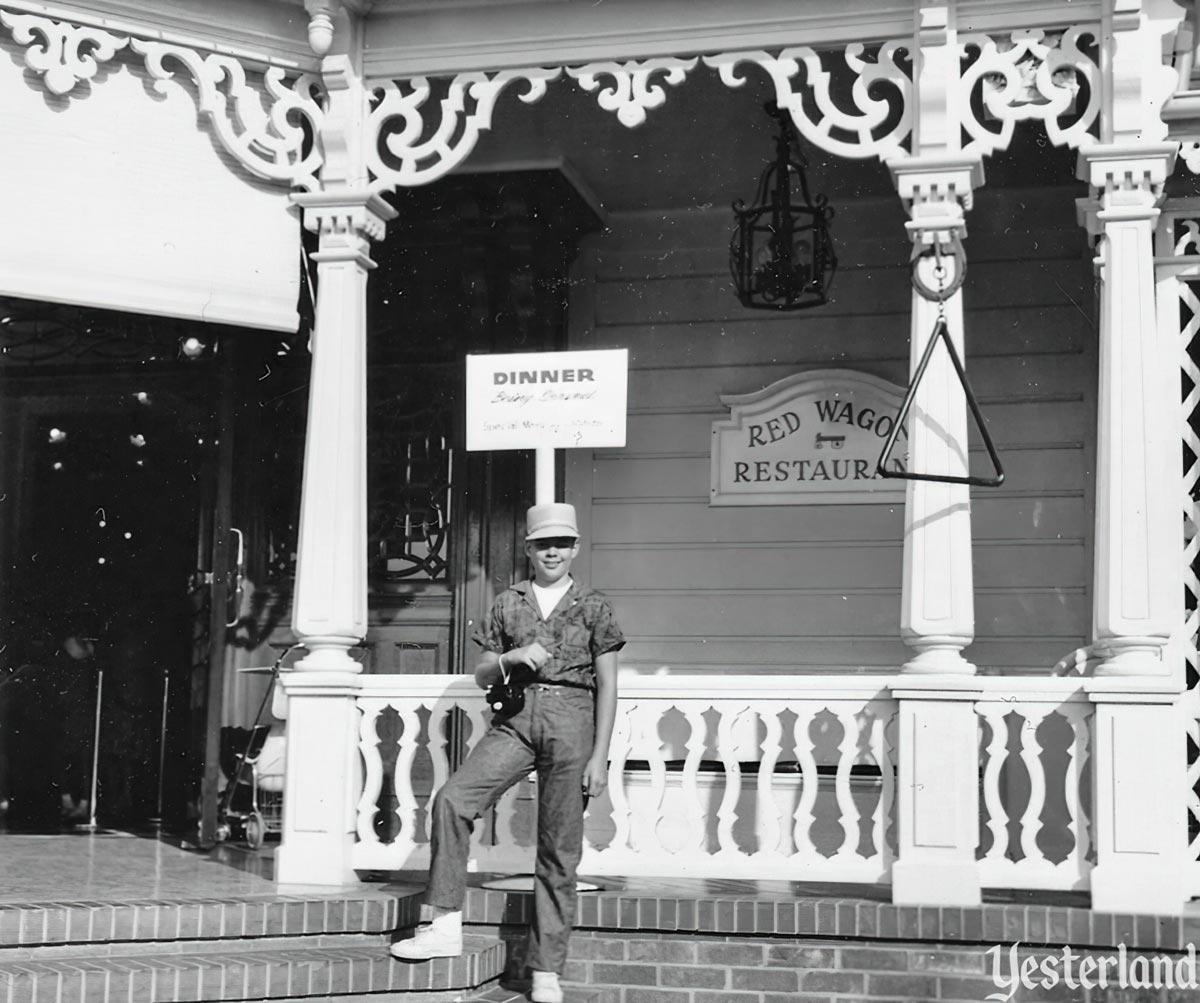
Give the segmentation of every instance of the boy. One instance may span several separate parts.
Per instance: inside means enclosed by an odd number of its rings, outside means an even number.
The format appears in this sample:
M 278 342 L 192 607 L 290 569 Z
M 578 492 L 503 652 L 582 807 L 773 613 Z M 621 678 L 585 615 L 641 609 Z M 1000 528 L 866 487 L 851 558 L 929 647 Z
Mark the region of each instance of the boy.
M 392 944 L 392 956 L 411 961 L 462 954 L 461 914 L 472 821 L 493 805 L 506 790 L 536 767 L 538 792 L 535 910 L 528 962 L 533 971 L 532 1000 L 536 1003 L 562 1003 L 560 983 L 576 902 L 576 870 L 581 856 L 585 798 L 599 795 L 606 786 L 608 749 L 616 711 L 617 652 L 625 642 L 608 600 L 600 593 L 575 583 L 568 572 L 580 546 L 575 511 L 570 504 L 550 503 L 528 509 L 525 552 L 533 569 L 533 581 L 521 581 L 497 597 L 483 630 L 475 638 L 484 650 L 474 675 L 483 689 L 505 679 L 524 684 L 525 706 L 506 718 L 501 711 L 456 773 L 435 796 L 431 813 L 431 864 L 427 897 L 434 919 L 411 939 Z

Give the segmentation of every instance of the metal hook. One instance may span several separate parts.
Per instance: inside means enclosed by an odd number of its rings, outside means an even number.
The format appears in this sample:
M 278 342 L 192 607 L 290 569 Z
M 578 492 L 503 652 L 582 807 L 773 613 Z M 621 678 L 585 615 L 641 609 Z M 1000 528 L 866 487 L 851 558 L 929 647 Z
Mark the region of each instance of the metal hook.
M 957 292 L 965 279 L 967 264 L 966 255 L 960 235 L 955 231 L 951 231 L 948 241 L 942 239 L 941 232 L 935 236 L 929 248 L 923 248 L 920 242 L 915 243 L 910 260 L 912 285 L 922 297 L 933 302 L 943 303 Z M 920 260 L 931 255 L 935 258 L 935 274 L 938 278 L 938 289 L 932 289 L 920 275 Z M 945 275 L 945 266 L 942 260 L 944 248 L 948 244 L 949 255 L 954 259 L 954 276 L 947 286 L 942 281 Z

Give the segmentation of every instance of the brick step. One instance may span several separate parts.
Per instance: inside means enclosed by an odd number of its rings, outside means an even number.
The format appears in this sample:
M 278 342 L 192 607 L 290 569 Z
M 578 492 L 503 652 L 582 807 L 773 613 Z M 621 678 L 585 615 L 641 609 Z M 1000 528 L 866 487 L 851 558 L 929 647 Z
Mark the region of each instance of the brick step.
M 481 988 L 464 995 L 461 991 L 422 993 L 409 993 L 397 998 L 397 1003 L 529 1003 L 528 991 L 506 988 L 498 985 Z M 564 984 L 564 1003 L 600 1003 L 604 994 L 602 990 Z M 329 999 L 327 1003 L 387 1003 L 387 997 L 376 994 L 351 994 Z M 311 1003 L 312 997 L 292 997 L 276 1001 L 276 1003 Z
M 346 947 L 387 951 L 394 935 L 381 933 L 323 934 L 299 937 L 247 938 L 180 941 L 139 941 L 7 947 L 0 949 L 0 965 L 21 961 L 51 961 L 61 959 L 84 959 L 110 957 L 135 957 L 174 954 L 198 955 L 243 952 L 251 945 L 273 951 L 288 951 Z
M 367 888 L 327 895 L 295 896 L 258 896 L 224 899 L 189 898 L 167 901 L 13 903 L 0 904 L 0 947 L 150 941 L 191 941 L 254 937 L 304 936 L 322 934 L 385 933 L 402 926 L 415 926 L 419 916 L 420 893 L 407 888 Z
M 528 1003 L 528 992 L 495 986 L 464 997 L 458 1003 Z M 599 1003 L 603 995 L 602 990 L 571 985 L 563 982 L 564 1003 Z
M 306 1000 L 347 993 L 397 1001 L 407 998 L 402 994 L 459 991 L 445 998 L 454 999 L 498 979 L 505 967 L 506 945 L 494 937 L 467 935 L 463 957 L 415 963 L 398 962 L 387 954 L 385 937 L 373 945 L 292 947 L 278 950 L 270 942 L 240 943 L 228 951 L 191 950 L 181 943 L 170 953 L 143 952 L 86 957 L 42 957 L 39 951 L 29 959 L 0 961 L 0 1002 L 5 1003 L 38 1003 L 71 999 L 100 1003 L 178 1003 L 204 1001 Z

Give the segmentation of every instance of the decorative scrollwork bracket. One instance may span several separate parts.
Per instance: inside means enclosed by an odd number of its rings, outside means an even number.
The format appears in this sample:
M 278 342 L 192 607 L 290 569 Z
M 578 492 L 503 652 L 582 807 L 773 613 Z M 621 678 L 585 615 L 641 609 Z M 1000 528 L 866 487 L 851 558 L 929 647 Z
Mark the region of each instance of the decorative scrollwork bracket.
M 832 74 L 823 65 L 821 56 L 808 46 L 786 48 L 776 58 L 764 51 L 735 52 L 704 57 L 705 64 L 717 70 L 722 81 L 733 89 L 746 83 L 740 72 L 741 63 L 754 63 L 774 82 L 778 107 L 789 109 L 797 130 L 813 145 L 834 155 L 857 159 L 875 156 L 883 159 L 905 153 L 912 131 L 913 83 L 910 74 L 901 63 L 901 53 L 906 53 L 912 44 L 907 41 L 884 42 L 872 59 L 864 56 L 865 47 L 859 43 L 848 45 L 843 56 L 853 80 L 850 91 L 854 109 L 849 111 L 835 100 Z M 808 98 L 791 83 L 803 66 Z
M 81 26 L 33 14 L 19 14 L 0 10 L 0 21 L 11 30 L 14 40 L 27 48 L 23 59 L 30 69 L 43 74 L 46 88 L 56 95 L 65 96 L 75 89 L 79 82 L 92 79 L 102 64 L 112 59 L 116 52 L 128 44 L 129 39 L 92 26 Z M 36 36 L 41 36 L 42 44 L 36 46 Z
M 366 163 L 373 177 L 372 190 L 384 190 L 394 186 L 407 187 L 430 183 L 449 173 L 473 151 L 482 132 L 490 128 L 497 97 L 512 83 L 523 81 L 527 88 L 517 98 L 530 105 L 545 96 L 548 82 L 561 76 L 562 68 L 533 68 L 501 71 L 490 76 L 482 72 L 460 73 L 452 79 L 439 105 L 440 116 L 430 129 L 426 124 L 424 110 L 434 91 L 427 77 L 415 77 L 403 83 L 389 80 L 372 84 L 372 106 L 367 118 Z
M 1053 145 L 1082 148 L 1096 142 L 1101 106 L 1101 75 L 1099 65 L 1084 42 L 1098 38 L 1099 26 L 1084 25 L 1069 28 L 1054 36 L 1039 29 L 1017 30 L 1002 38 L 972 33 L 959 37 L 965 53 L 975 55 L 962 72 L 959 88 L 963 130 L 971 137 L 963 151 L 987 154 L 1009 146 L 1017 122 L 1040 121 Z M 979 95 L 977 115 L 975 96 Z
M 289 83 L 284 68 L 273 66 L 265 69 L 261 90 L 249 84 L 244 66 L 233 57 L 215 53 L 204 55 L 183 46 L 133 38 L 131 48 L 145 57 L 146 67 L 161 94 L 171 85 L 175 73 L 165 64 L 172 60 L 187 68 L 198 88 L 198 114 L 210 123 L 223 148 L 253 175 L 269 181 L 282 182 L 311 191 L 319 189 L 316 174 L 322 163 L 320 144 L 311 140 L 319 134 L 323 115 L 321 83 L 314 74 L 301 74 Z
M 567 70 L 567 75 L 576 80 L 581 88 L 589 92 L 600 90 L 597 100 L 602 109 L 616 112 L 619 121 L 628 128 L 639 126 L 646 120 L 647 111 L 660 107 L 666 101 L 666 92 L 662 86 L 653 82 L 655 74 L 662 74 L 664 83 L 675 87 L 681 84 L 692 69 L 697 65 L 698 59 L 659 58 L 643 61 L 630 61 L 625 63 L 603 62 Z M 611 86 L 600 89 L 599 76 L 610 76 L 614 82 Z

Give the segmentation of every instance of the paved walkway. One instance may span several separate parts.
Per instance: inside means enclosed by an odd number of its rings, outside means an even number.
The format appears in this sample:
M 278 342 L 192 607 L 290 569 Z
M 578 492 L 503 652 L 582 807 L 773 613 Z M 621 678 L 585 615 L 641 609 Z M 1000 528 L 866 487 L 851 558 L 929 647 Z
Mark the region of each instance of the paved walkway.
M 82 830 L 57 834 L 0 833 L 0 903 L 72 901 L 118 901 L 206 897 L 217 898 L 337 893 L 327 886 L 277 885 L 270 877 L 270 853 L 256 854 L 233 847 L 221 847 L 211 853 L 202 853 L 159 838 L 158 834 L 94 833 Z
M 277 885 L 272 879 L 275 842 L 255 852 L 235 843 L 220 845 L 210 852 L 201 852 L 177 839 L 150 831 L 136 834 L 81 829 L 51 834 L 32 834 L 0 831 L 0 904 L 51 902 L 123 902 L 151 900 L 276 898 L 290 896 L 385 895 L 418 890 L 424 885 L 424 873 L 398 872 L 387 875 L 388 880 L 353 884 L 341 888 L 311 885 Z M 604 877 L 594 879 L 598 898 L 752 898 L 762 902 L 787 902 L 797 899 L 852 899 L 865 903 L 889 903 L 891 890 L 884 886 L 850 886 L 810 882 Z M 1080 893 L 991 892 L 985 894 L 985 903 L 1087 909 L 1087 897 Z M 512 891 L 531 889 L 531 877 L 471 874 L 469 884 Z M 1200 899 L 1187 904 L 1183 916 L 1194 924 L 1200 917 Z

